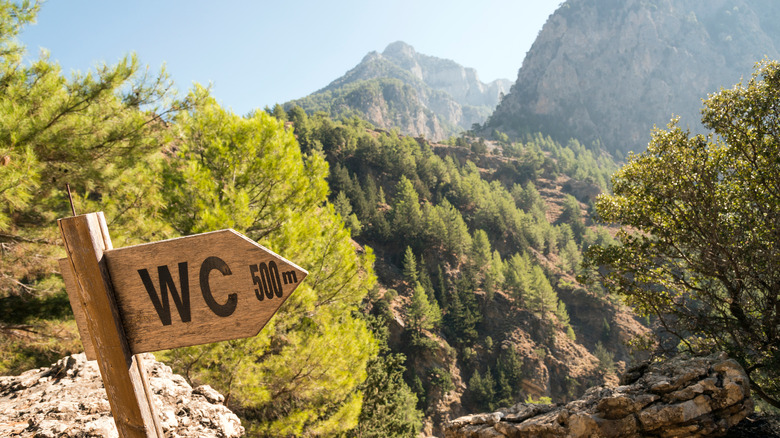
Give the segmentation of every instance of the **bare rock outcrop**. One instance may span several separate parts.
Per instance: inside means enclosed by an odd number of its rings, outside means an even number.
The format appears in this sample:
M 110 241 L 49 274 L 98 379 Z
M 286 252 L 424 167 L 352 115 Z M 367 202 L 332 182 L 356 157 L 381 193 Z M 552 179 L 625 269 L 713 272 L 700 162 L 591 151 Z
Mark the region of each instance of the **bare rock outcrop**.
M 114 437 L 118 436 L 96 361 L 87 361 L 84 353 L 63 358 L 52 366 L 28 371 L 18 376 L 0 377 L 0 437 Z M 245 432 L 238 417 L 223 405 L 224 397 L 207 385 L 192 388 L 180 375 L 173 374 L 169 367 L 154 360 L 153 355 L 145 355 L 145 364 L 149 374 L 149 380 L 160 417 L 161 425 L 166 437 L 211 437 L 230 438 L 242 436 Z
M 654 125 L 664 129 L 673 116 L 681 116 L 681 127 L 701 132 L 701 99 L 723 87 L 730 88 L 742 78 L 750 78 L 755 63 L 766 57 L 776 60 L 780 53 L 780 33 L 776 24 L 780 13 L 780 2 L 774 0 L 566 0 L 547 21 L 524 60 L 515 83 L 486 123 L 484 134 L 489 135 L 496 129 L 511 135 L 541 132 L 564 144 L 570 138 L 576 138 L 585 144 L 597 141 L 611 152 L 645 151 Z
M 723 354 L 697 358 L 675 358 L 661 363 L 647 364 L 630 369 L 617 387 L 597 386 L 588 390 L 582 398 L 563 405 L 541 405 L 520 403 L 510 408 L 491 413 L 466 416 L 451 421 L 445 427 L 445 438 L 516 437 L 665 437 L 707 437 L 724 435 L 728 429 L 752 413 L 753 407 L 747 375 L 739 364 Z

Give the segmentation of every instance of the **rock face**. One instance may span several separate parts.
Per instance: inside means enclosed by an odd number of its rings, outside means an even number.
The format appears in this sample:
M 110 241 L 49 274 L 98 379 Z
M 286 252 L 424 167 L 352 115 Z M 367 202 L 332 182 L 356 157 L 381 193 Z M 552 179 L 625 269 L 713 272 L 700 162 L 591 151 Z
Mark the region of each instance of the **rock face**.
M 681 117 L 681 125 L 701 132 L 700 117 L 701 99 L 723 87 L 730 88 L 742 78 L 749 79 L 755 63 L 766 57 L 777 59 L 780 54 L 780 33 L 776 24 L 780 16 L 780 3 L 773 0 L 567 0 L 547 21 L 524 60 L 516 82 L 486 124 L 485 133 L 490 134 L 495 129 L 511 134 L 541 132 L 563 142 L 573 137 L 587 143 L 598 140 L 611 151 L 645 151 L 653 125 L 664 129 L 674 114 Z
M 589 389 L 582 398 L 563 405 L 540 405 L 523 403 L 493 413 L 465 416 L 449 422 L 445 428 L 445 437 L 590 437 L 594 436 L 603 437 L 702 437 L 723 435 L 732 426 L 738 423 L 754 410 L 747 375 L 737 362 L 720 354 L 701 358 L 677 358 L 658 364 L 646 364 L 629 370 L 621 381 L 622 386 L 612 387 L 600 386 Z
M 443 139 L 456 132 L 471 128 L 473 123 L 482 123 L 498 104 L 501 94 L 508 92 L 511 81 L 500 79 L 487 84 L 480 81 L 474 69 L 464 67 L 450 60 L 438 58 L 417 53 L 412 46 L 399 41 L 391 44 L 382 53 L 370 52 L 359 64 L 324 88 L 306 97 L 285 104 L 286 109 L 296 104 L 309 112 L 324 111 L 335 117 L 347 115 L 357 115 L 384 129 L 398 128 L 402 133 L 414 136 L 422 135 L 431 140 Z
M 0 437 L 114 437 L 118 436 L 96 361 L 87 361 L 84 353 L 62 358 L 50 367 L 28 371 L 18 376 L 0 378 Z M 181 376 L 173 374 L 169 367 L 154 360 L 153 355 L 146 355 L 145 362 L 164 434 L 168 437 L 212 437 L 229 438 L 242 436 L 245 432 L 238 417 L 223 405 L 224 397 L 206 384 L 193 389 Z

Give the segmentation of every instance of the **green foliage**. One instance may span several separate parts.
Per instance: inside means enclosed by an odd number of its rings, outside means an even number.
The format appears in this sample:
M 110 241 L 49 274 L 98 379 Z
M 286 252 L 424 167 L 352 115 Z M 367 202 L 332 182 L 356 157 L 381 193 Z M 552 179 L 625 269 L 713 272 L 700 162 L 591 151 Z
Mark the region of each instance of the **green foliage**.
M 26 368 L 47 365 L 57 358 L 81 350 L 68 304 L 63 304 L 64 293 L 56 262 L 63 254 L 55 219 L 71 215 L 65 192 L 66 182 L 72 187 L 76 212 L 103 210 L 109 219 L 115 246 L 168 236 L 171 230 L 160 219 L 161 197 L 155 187 L 161 156 L 159 148 L 170 137 L 163 125 L 178 109 L 189 103 L 175 100 L 164 72 L 154 73 L 144 69 L 135 56 L 127 56 L 113 66 L 101 65 L 91 71 L 65 78 L 57 65 L 45 58 L 23 63 L 24 48 L 14 40 L 23 26 L 34 20 L 38 3 L 0 1 L 0 308 L 15 312 L 0 312 L 0 373 L 18 373 Z M 52 312 L 51 303 L 59 303 L 62 310 Z
M 525 398 L 524 403 L 530 404 L 534 404 L 547 405 L 552 404 L 552 400 L 551 397 L 544 396 L 540 396 L 540 397 L 536 399 L 532 396 L 528 395 L 526 399 Z
M 557 309 L 558 297 L 544 273 L 541 267 L 537 265 L 532 268 L 530 274 L 530 283 L 528 293 L 528 301 L 530 310 L 534 312 L 539 318 L 545 319 L 547 313 L 555 312 Z
M 309 156 L 305 162 L 291 132 L 283 130 L 283 125 L 264 112 L 257 112 L 249 118 L 238 117 L 220 107 L 213 98 L 205 96 L 206 90 L 198 87 L 191 96 L 205 101 L 199 108 L 182 113 L 176 120 L 181 141 L 176 155 L 178 159 L 166 161 L 164 169 L 164 195 L 167 201 L 165 213 L 177 231 L 184 235 L 228 227 L 244 231 L 252 239 L 259 240 L 282 227 L 298 212 L 315 208 L 326 197 L 327 187 L 324 178 L 327 167 L 323 159 L 316 155 Z
M 618 236 L 621 246 L 591 247 L 589 254 L 592 264 L 606 267 L 604 281 L 609 289 L 620 294 L 641 313 L 655 314 L 686 348 L 696 352 L 725 350 L 748 370 L 753 389 L 764 399 L 780 407 L 780 345 L 777 285 L 780 281 L 776 267 L 780 264 L 780 190 L 778 186 L 780 143 L 777 133 L 780 129 L 777 106 L 780 101 L 780 64 L 766 61 L 759 66 L 749 82 L 714 94 L 704 101 L 702 122 L 715 134 L 692 136 L 672 122 L 666 130 L 655 130 L 647 152 L 629 157 L 629 162 L 613 177 L 614 195 L 602 197 L 597 204 L 598 213 L 606 221 L 621 223 L 624 227 Z
M 284 248 L 285 255 L 310 271 L 309 277 L 287 301 L 259 335 L 250 339 L 170 351 L 165 356 L 176 369 L 185 370 L 189 380 L 208 382 L 225 394 L 228 400 L 240 408 L 254 433 L 266 435 L 332 434 L 354 428 L 361 409 L 361 395 L 358 388 L 366 377 L 368 361 L 377 353 L 374 341 L 364 322 L 351 315 L 374 282 L 371 251 L 359 258 L 351 245 L 348 232 L 330 205 L 323 205 L 327 193 L 325 160 L 315 153 L 303 157 L 292 135 L 281 123 L 264 112 L 245 117 L 239 117 L 219 107 L 211 97 L 204 97 L 202 105 L 181 115 L 176 121 L 180 131 L 180 149 L 165 165 L 165 195 L 169 200 L 166 215 L 178 231 L 189 234 L 229 226 L 261 242 L 269 248 Z M 206 93 L 201 88 L 193 93 Z
M 357 426 L 345 436 L 364 437 L 395 437 L 399 438 L 415 436 L 420 432 L 422 425 L 422 412 L 416 409 L 418 401 L 416 396 L 403 379 L 405 355 L 392 353 L 387 345 L 387 333 L 386 322 L 376 318 L 368 317 L 380 347 L 380 353 L 368 363 L 366 380 L 361 384 L 360 389 L 363 394 L 363 403 Z
M 400 438 L 414 436 L 420 432 L 422 424 L 422 412 L 416 410 L 417 397 L 404 382 L 402 376 L 404 369 L 403 364 L 405 357 L 399 354 L 390 354 L 383 356 L 381 355 L 369 362 L 367 373 L 368 377 L 362 386 L 363 394 L 363 404 L 361 414 L 356 428 L 348 433 L 347 436 L 380 438 L 389 437 L 396 437 Z
M 468 382 L 467 388 L 475 402 L 484 409 L 489 410 L 494 410 L 493 402 L 495 395 L 495 382 L 489 369 L 483 374 L 485 375 L 480 374 L 479 370 L 475 370 Z
M 431 330 L 438 326 L 441 319 L 441 311 L 437 303 L 429 298 L 423 286 L 417 281 L 411 295 L 411 302 L 407 311 L 407 318 L 408 328 L 418 339 L 422 334 L 422 330 Z
M 419 203 L 419 197 L 410 180 L 403 175 L 396 188 L 397 193 L 393 204 L 391 220 L 392 229 L 406 242 L 410 244 L 419 236 L 422 229 L 423 218 Z
M 518 401 L 522 380 L 522 360 L 514 348 L 511 345 L 507 348 L 503 348 L 498 358 L 496 365 L 496 405 L 501 406 L 512 406 Z
M 411 285 L 415 285 L 418 281 L 418 273 L 416 259 L 411 247 L 407 246 L 406 250 L 404 254 L 403 269 L 403 276 L 407 283 Z
M 473 287 L 466 278 L 461 278 L 458 282 L 454 290 L 450 290 L 446 298 L 447 305 L 446 312 L 443 316 L 443 325 L 444 331 L 450 343 L 460 346 L 472 345 L 478 338 L 477 324 L 481 321 L 482 317 L 473 291 Z
M 598 368 L 601 373 L 606 374 L 611 374 L 615 372 L 614 354 L 608 351 L 600 341 L 596 345 L 593 354 L 598 359 L 599 363 Z
M 455 386 L 452 381 L 450 373 L 446 370 L 442 368 L 436 367 L 428 371 L 428 379 L 430 382 L 432 389 L 438 390 L 441 394 L 445 394 L 455 389 Z
M 342 219 L 345 223 L 345 226 L 350 229 L 350 234 L 354 236 L 358 235 L 362 229 L 362 226 L 356 214 L 352 213 L 352 207 L 344 192 L 339 192 L 339 193 L 333 203 L 335 211 Z
M 557 317 L 559 322 L 566 328 L 567 332 L 567 336 L 572 340 L 576 340 L 576 336 L 570 323 L 570 318 L 564 302 L 559 300 L 556 312 Z

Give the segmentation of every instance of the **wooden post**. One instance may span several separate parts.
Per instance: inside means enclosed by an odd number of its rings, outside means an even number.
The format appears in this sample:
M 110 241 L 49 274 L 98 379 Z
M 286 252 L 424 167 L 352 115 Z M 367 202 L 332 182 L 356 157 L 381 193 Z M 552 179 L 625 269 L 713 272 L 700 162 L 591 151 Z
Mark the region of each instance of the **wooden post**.
M 147 437 L 164 438 L 152 399 L 147 376 L 140 356 L 132 354 L 126 339 L 122 322 L 113 293 L 113 289 L 103 253 L 113 248 L 103 214 L 99 212 L 57 220 L 63 238 L 78 291 L 79 303 L 84 311 L 88 328 L 119 435 L 123 438 Z

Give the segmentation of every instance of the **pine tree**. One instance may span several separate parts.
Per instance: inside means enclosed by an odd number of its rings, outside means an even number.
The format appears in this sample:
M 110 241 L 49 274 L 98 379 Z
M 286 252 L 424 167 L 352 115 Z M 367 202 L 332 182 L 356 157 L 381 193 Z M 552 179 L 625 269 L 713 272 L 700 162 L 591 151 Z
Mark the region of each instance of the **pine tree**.
M 0 1 L 0 248 L 0 308 L 0 327 L 23 325 L 28 329 L 21 338 L 15 330 L 0 330 L 0 374 L 13 373 L 49 364 L 65 355 L 78 352 L 81 348 L 60 276 L 56 260 L 64 255 L 55 219 L 72 215 L 65 192 L 66 183 L 71 186 L 76 212 L 103 211 L 110 222 L 113 243 L 116 247 L 172 236 L 172 229 L 159 218 L 163 202 L 158 185 L 162 156 L 159 146 L 168 142 L 170 132 L 164 126 L 178 110 L 192 103 L 173 98 L 165 72 L 146 69 L 135 56 L 125 56 L 113 65 L 102 65 L 83 73 L 64 76 L 59 66 L 45 58 L 25 57 L 25 49 L 16 39 L 24 26 L 34 21 L 41 2 Z
M 483 409 L 492 410 L 494 409 L 495 393 L 495 383 L 490 370 L 489 367 L 482 376 L 477 368 L 468 382 L 468 389 L 471 393 L 476 403 Z
M 530 295 L 529 291 L 531 286 L 530 271 L 531 271 L 530 260 L 527 254 L 521 255 L 516 253 L 509 259 L 505 265 L 505 272 L 504 274 L 506 286 L 510 291 L 520 305 L 526 305 Z
M 369 316 L 369 322 L 380 346 L 380 354 L 368 363 L 366 380 L 360 387 L 363 397 L 363 403 L 357 426 L 345 436 L 365 438 L 373 437 L 377 438 L 392 437 L 403 438 L 418 435 L 422 426 L 422 412 L 416 409 L 419 399 L 403 379 L 405 356 L 391 351 L 387 344 L 388 330 L 385 322 Z
M 555 312 L 557 309 L 558 298 L 549 281 L 545 275 L 543 270 L 537 265 L 532 268 L 531 273 L 531 282 L 529 292 L 529 307 L 540 318 L 545 319 L 547 313 Z
M 501 258 L 500 253 L 496 250 L 494 250 L 487 270 L 485 273 L 485 288 L 488 294 L 488 299 L 490 300 L 496 290 L 502 287 L 505 281 L 504 270 L 505 272 L 505 265 Z
M 163 173 L 168 201 L 167 217 L 180 233 L 187 234 L 230 226 L 271 248 L 284 248 L 285 255 L 311 272 L 307 278 L 256 338 L 171 351 L 166 356 L 175 369 L 186 369 L 193 380 L 207 381 L 229 397 L 231 405 L 239 408 L 252 430 L 261 435 L 333 435 L 353 429 L 361 412 L 360 384 L 366 379 L 368 362 L 376 355 L 377 345 L 363 318 L 354 317 L 363 298 L 374 286 L 375 278 L 372 271 L 373 255 L 370 248 L 360 257 L 355 251 L 348 232 L 331 205 L 327 204 L 326 163 L 319 154 L 303 156 L 292 134 L 281 122 L 261 111 L 248 117 L 239 117 L 221 108 L 213 98 L 206 96 L 203 105 L 182 115 L 176 120 L 180 135 L 180 148 L 167 164 Z
M 340 215 L 345 224 L 346 227 L 349 228 L 353 237 L 359 234 L 362 230 L 362 225 L 355 214 L 352 211 L 351 205 L 344 192 L 339 192 L 333 203 L 336 213 Z
M 418 273 L 416 259 L 411 247 L 407 246 L 404 254 L 403 269 L 403 275 L 405 280 L 409 285 L 414 286 L 418 281 Z
M 422 334 L 423 330 L 431 330 L 437 327 L 442 317 L 440 308 L 436 303 L 431 301 L 422 285 L 418 281 L 414 287 L 409 307 L 407 313 L 408 327 L 414 336 L 419 338 Z
M 401 238 L 404 243 L 409 244 L 413 243 L 417 237 L 419 237 L 422 230 L 422 214 L 419 203 L 419 197 L 410 180 L 403 175 L 397 186 L 397 193 L 393 203 L 391 226 Z

